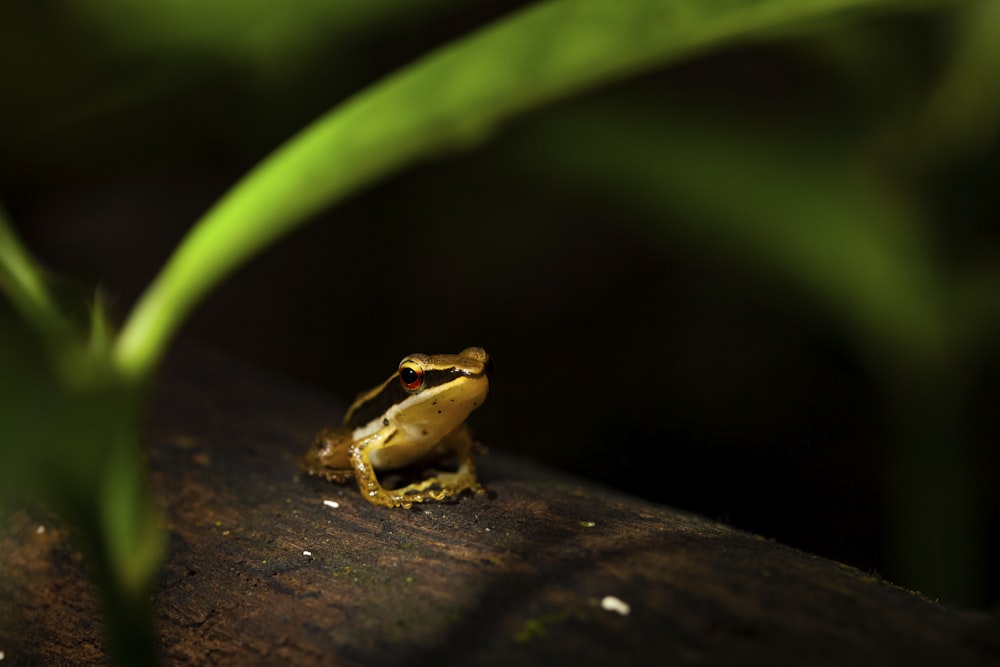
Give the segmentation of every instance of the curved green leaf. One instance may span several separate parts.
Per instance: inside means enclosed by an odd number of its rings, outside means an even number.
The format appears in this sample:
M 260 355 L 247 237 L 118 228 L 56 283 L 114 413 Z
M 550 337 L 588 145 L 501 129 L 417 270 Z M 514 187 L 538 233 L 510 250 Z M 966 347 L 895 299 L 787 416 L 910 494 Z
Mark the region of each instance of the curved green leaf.
M 498 123 L 514 114 L 605 81 L 676 60 L 737 39 L 838 18 L 860 9 L 916 4 L 871 0 L 620 0 L 553 0 L 528 8 L 433 53 L 357 95 L 312 124 L 255 168 L 196 225 L 139 303 L 126 324 L 115 353 L 120 371 L 135 379 L 145 377 L 160 358 L 172 334 L 195 304 L 217 283 L 254 254 L 325 207 L 398 168 L 430 153 L 482 141 Z

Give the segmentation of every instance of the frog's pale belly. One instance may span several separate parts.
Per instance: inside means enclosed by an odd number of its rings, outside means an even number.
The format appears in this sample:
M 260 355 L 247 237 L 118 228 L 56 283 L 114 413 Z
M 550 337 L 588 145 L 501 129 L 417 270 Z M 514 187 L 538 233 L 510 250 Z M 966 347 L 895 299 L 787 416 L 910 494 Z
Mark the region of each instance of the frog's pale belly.
M 370 453 L 370 461 L 375 470 L 385 470 L 403 467 L 418 460 L 428 454 L 434 448 L 433 443 L 430 447 L 411 444 L 388 448 L 378 449 Z

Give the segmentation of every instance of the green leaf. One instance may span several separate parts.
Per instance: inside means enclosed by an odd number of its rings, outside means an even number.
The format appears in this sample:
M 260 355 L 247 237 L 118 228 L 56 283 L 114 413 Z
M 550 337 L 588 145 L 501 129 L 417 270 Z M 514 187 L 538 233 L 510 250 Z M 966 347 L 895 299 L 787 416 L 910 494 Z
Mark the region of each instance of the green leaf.
M 139 441 L 140 405 L 144 387 L 123 386 L 111 362 L 111 330 L 99 293 L 92 307 L 88 333 L 59 311 L 39 268 L 0 214 L 0 282 L 18 316 L 0 300 L 0 501 L 22 503 L 26 497 L 47 506 L 75 529 L 76 542 L 89 558 L 90 570 L 105 601 L 112 652 L 121 664 L 149 664 L 153 652 L 152 625 L 147 598 L 164 553 L 165 537 L 160 516 L 145 484 L 145 466 Z
M 863 157 L 863 144 L 832 135 L 830 129 L 792 128 L 790 121 L 759 120 L 700 108 L 656 107 L 634 99 L 622 102 L 575 105 L 537 123 L 525 123 L 508 138 L 518 172 L 618 208 L 661 241 L 683 244 L 707 257 L 774 279 L 825 307 L 860 345 L 898 360 L 940 362 L 954 340 L 947 296 L 951 287 L 929 243 L 919 207 Z
M 679 253 L 697 254 L 704 264 L 727 267 L 726 276 L 752 276 L 774 293 L 763 298 L 777 304 L 797 293 L 805 299 L 790 300 L 825 313 L 825 320 L 845 334 L 864 357 L 880 387 L 890 465 L 885 477 L 887 555 L 896 582 L 961 605 L 985 604 L 987 492 L 980 470 L 986 458 L 969 431 L 969 390 L 1000 325 L 1000 275 L 993 254 L 970 258 L 958 269 L 952 256 L 935 251 L 930 223 L 921 212 L 925 194 L 873 158 L 865 137 L 841 137 L 833 127 L 812 122 L 797 127 L 790 117 L 755 120 L 745 113 L 627 102 L 567 105 L 539 122 L 524 122 L 508 136 L 505 148 L 512 165 L 497 178 L 526 177 L 591 208 L 596 204 Z
M 501 121 L 544 103 L 645 69 L 663 65 L 732 41 L 780 31 L 791 32 L 796 25 L 813 29 L 818 21 L 844 18 L 859 10 L 928 4 L 862 0 L 616 0 L 552 0 L 530 7 L 440 49 L 358 94 L 302 131 L 253 170 L 196 225 L 135 308 L 125 326 L 116 351 L 116 362 L 124 374 L 137 379 L 147 376 L 158 361 L 174 331 L 205 293 L 249 258 L 326 207 L 406 164 L 440 151 L 471 146 L 486 139 Z
M 54 300 L 45 283 L 42 269 L 23 245 L 0 206 L 0 291 L 5 293 L 21 316 L 38 332 L 51 336 L 66 329 L 66 322 L 58 311 Z
M 938 86 L 932 92 L 912 127 L 904 127 L 905 141 L 918 137 L 918 144 L 929 156 L 975 154 L 993 145 L 1000 134 L 1000 78 L 996 71 L 996 63 L 1000 61 L 1000 1 L 979 2 L 965 11 L 956 14 L 957 39 L 952 58 Z
M 42 504 L 74 528 L 74 540 L 88 558 L 88 569 L 104 598 L 112 651 L 120 664 L 149 664 L 153 648 L 149 594 L 165 550 L 165 534 L 159 512 L 148 491 L 139 428 L 143 388 L 116 382 L 107 348 L 95 355 L 78 336 L 41 337 L 0 303 L 0 502 L 22 504 L 27 497 Z

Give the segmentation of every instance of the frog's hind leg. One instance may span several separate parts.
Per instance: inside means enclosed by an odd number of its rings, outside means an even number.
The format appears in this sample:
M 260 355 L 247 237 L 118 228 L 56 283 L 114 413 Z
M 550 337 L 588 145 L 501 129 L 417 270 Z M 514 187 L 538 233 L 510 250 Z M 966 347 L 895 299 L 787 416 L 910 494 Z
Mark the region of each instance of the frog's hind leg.
M 477 493 L 484 493 L 483 487 L 477 481 L 474 453 L 475 445 L 468 428 L 463 425 L 448 435 L 440 444 L 438 448 L 443 455 L 453 454 L 457 458 L 458 466 L 456 472 L 431 471 L 426 479 L 393 490 L 391 494 L 404 498 L 409 502 L 422 502 L 429 499 L 440 500 L 467 490 Z
M 485 490 L 478 481 L 475 457 L 477 446 L 468 427 L 463 425 L 450 434 L 446 440 L 446 444 L 450 446 L 454 452 L 458 463 L 458 467 L 455 473 L 445 473 L 455 478 L 451 484 L 461 490 L 469 490 L 481 495 Z M 479 445 L 480 451 L 485 452 L 485 447 Z
M 476 480 L 476 472 L 474 456 L 474 443 L 468 430 L 463 426 L 450 434 L 443 440 L 438 449 L 443 455 L 454 454 L 458 460 L 458 469 L 454 472 L 439 472 L 431 474 L 427 479 L 395 489 L 385 489 L 378 480 L 370 460 L 369 447 L 374 443 L 388 439 L 392 434 L 381 430 L 363 440 L 352 442 L 348 450 L 350 464 L 362 495 L 373 504 L 389 507 L 411 508 L 412 504 L 432 500 L 439 500 L 469 490 L 479 493 L 484 491 Z

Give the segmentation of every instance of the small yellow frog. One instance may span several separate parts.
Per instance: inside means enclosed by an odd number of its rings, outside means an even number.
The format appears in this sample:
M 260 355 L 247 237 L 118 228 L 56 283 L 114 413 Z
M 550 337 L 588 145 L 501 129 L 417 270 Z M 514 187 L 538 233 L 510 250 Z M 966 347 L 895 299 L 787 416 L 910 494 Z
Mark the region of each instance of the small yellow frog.
M 465 420 L 472 411 L 483 403 L 488 393 L 492 362 L 483 348 L 473 347 L 454 355 L 411 354 L 402 360 L 396 373 L 380 385 L 359 395 L 345 416 L 342 427 L 320 431 L 302 463 L 306 471 L 334 482 L 347 483 L 353 474 L 365 499 L 375 505 L 409 508 L 415 502 L 439 500 L 466 490 L 482 493 L 483 489 L 476 479 L 473 441 Z M 399 468 L 424 459 L 440 459 L 451 455 L 457 457 L 458 467 L 455 472 L 434 471 L 424 480 L 394 489 L 383 489 L 374 471 Z

